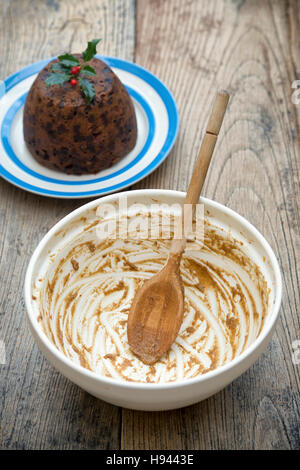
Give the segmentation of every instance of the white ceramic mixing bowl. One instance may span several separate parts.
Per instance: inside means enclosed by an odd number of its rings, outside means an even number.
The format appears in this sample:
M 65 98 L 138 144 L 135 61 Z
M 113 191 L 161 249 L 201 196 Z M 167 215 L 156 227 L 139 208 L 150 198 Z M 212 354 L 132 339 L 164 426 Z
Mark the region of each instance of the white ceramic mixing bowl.
M 249 244 L 254 260 L 258 264 L 266 279 L 270 290 L 271 299 L 269 311 L 263 328 L 259 336 L 244 352 L 229 363 L 203 375 L 185 381 L 161 384 L 145 383 L 123 382 L 100 376 L 74 363 L 56 348 L 45 334 L 38 319 L 38 312 L 32 298 L 34 282 L 39 278 L 43 264 L 49 254 L 55 247 L 59 239 L 59 234 L 82 222 L 84 215 L 92 209 L 98 207 L 99 203 L 110 203 L 118 201 L 120 197 L 127 197 L 128 205 L 134 203 L 152 204 L 158 202 L 171 204 L 184 202 L 185 193 L 167 190 L 139 190 L 110 195 L 91 202 L 79 208 L 58 222 L 45 236 L 37 247 L 31 259 L 27 270 L 25 282 L 25 299 L 29 324 L 32 333 L 39 347 L 51 364 L 65 376 L 91 394 L 113 404 L 129 408 L 141 410 L 163 410 L 179 408 L 201 401 L 222 389 L 240 375 L 253 364 L 266 348 L 273 334 L 278 317 L 281 300 L 282 286 L 280 271 L 275 255 L 264 237 L 245 219 L 233 211 L 213 201 L 204 198 L 200 198 L 214 223 L 221 227 L 230 227 L 232 235 L 236 234 Z

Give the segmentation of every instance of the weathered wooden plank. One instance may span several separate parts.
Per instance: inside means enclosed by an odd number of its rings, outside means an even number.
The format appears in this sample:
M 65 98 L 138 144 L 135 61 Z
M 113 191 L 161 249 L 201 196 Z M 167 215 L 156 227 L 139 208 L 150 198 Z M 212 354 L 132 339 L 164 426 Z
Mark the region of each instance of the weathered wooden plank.
M 23 290 L 24 276 L 29 259 L 37 243 L 52 225 L 69 212 L 87 201 L 83 200 L 66 201 L 45 198 L 25 193 L 0 179 L 0 214 L 1 222 L 0 245 L 0 338 L 5 340 L 6 345 L 7 365 L 0 365 L 0 447 L 12 449 L 83 449 L 119 449 L 120 410 L 88 395 L 55 371 L 43 358 L 35 345 L 27 326 L 24 313 Z M 0 48 L 0 79 L 33 62 L 55 55 L 68 49 L 74 52 L 84 50 L 88 39 L 102 36 L 101 53 L 132 60 L 134 55 L 135 21 L 135 0 L 84 0 L 77 2 L 70 0 L 33 0 L 15 1 L 1 0 Z
M 277 254 L 284 277 L 284 295 L 281 316 L 274 339 L 265 353 L 251 369 L 222 392 L 200 404 L 178 411 L 162 413 L 143 413 L 124 410 L 122 425 L 122 448 L 127 449 L 199 449 L 250 449 L 279 449 L 300 448 L 299 423 L 299 366 L 292 364 L 292 341 L 300 338 L 300 329 L 298 312 L 299 300 L 299 158 L 299 108 L 291 102 L 291 82 L 299 77 L 299 5 L 296 0 L 287 2 L 249 0 L 244 1 L 174 0 L 167 2 L 160 0 L 145 2 L 141 0 L 137 2 L 137 35 L 136 62 L 150 69 L 170 87 L 177 101 L 181 119 L 181 127 L 178 140 L 169 158 L 156 172 L 135 186 L 141 188 L 168 188 L 185 190 L 190 176 L 215 91 L 219 87 L 228 89 L 232 96 L 203 194 L 227 205 L 246 217 L 265 235 Z

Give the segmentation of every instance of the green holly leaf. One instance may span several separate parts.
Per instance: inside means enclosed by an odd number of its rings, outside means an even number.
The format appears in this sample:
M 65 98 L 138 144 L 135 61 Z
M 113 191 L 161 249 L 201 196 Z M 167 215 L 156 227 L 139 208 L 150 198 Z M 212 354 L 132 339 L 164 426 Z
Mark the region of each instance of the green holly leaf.
M 82 68 L 82 72 L 87 75 L 90 75 L 95 76 L 96 74 L 96 72 L 94 68 L 88 65 Z
M 45 81 L 45 82 L 47 86 L 51 86 L 56 84 L 61 85 L 67 81 L 69 81 L 71 76 L 67 73 L 51 73 L 47 78 Z
M 70 54 L 66 53 L 67 54 L 60 55 L 58 58 L 61 64 L 69 68 L 79 65 L 79 61 L 77 58 Z
M 69 71 L 69 67 L 67 67 L 63 64 L 59 62 L 52 64 L 51 67 L 51 71 L 67 72 Z
M 88 42 L 88 45 L 86 49 L 83 53 L 83 57 L 85 63 L 86 62 L 92 59 L 96 53 L 96 47 L 98 43 L 99 43 L 101 39 L 93 39 L 93 40 Z
M 80 78 L 79 81 L 79 85 L 83 93 L 87 99 L 89 104 L 90 104 L 93 99 L 95 96 L 95 90 L 93 84 L 88 80 L 84 78 Z
M 51 65 L 51 74 L 46 78 L 45 82 L 47 86 L 55 85 L 57 84 L 61 85 L 72 78 L 71 71 L 72 67 L 80 65 L 79 61 L 73 54 L 66 53 L 58 57 L 59 62 L 57 62 Z M 83 65 L 81 69 L 76 75 L 76 78 L 79 79 L 79 85 L 82 92 L 90 105 L 95 96 L 95 92 L 94 85 L 83 75 L 92 76 L 96 76 L 96 72 L 94 68 L 89 65 Z M 85 63 L 92 59 L 96 53 L 96 48 L 101 39 L 94 39 L 88 43 L 88 46 L 82 55 Z

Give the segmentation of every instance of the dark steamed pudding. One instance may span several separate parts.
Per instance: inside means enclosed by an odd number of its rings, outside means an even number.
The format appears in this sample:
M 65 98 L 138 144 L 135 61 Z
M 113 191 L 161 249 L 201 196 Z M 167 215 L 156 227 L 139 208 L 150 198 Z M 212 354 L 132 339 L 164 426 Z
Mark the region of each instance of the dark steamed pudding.
M 96 72 L 96 76 L 89 77 L 89 81 L 93 83 L 96 95 L 90 105 L 79 88 L 72 86 L 69 81 L 61 85 L 46 86 L 45 79 L 50 75 L 50 67 L 56 60 L 47 65 L 39 74 L 33 84 L 26 99 L 23 122 L 24 130 L 24 138 L 28 148 L 36 160 L 46 167 L 66 173 L 79 175 L 89 173 L 95 173 L 111 166 L 128 154 L 135 147 L 137 136 L 137 128 L 135 112 L 130 96 L 121 82 L 111 69 L 99 59 L 94 58 L 89 62 Z M 75 54 L 81 63 L 81 56 Z

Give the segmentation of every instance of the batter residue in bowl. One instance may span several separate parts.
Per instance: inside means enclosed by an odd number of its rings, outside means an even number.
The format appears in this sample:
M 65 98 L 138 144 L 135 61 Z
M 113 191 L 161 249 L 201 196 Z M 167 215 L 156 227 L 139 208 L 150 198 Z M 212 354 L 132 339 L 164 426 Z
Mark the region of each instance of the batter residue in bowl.
M 86 227 L 82 221 L 82 230 L 65 243 L 61 242 L 58 250 L 49 256 L 49 265 L 46 273 L 34 293 L 39 306 L 40 319 L 46 334 L 58 349 L 74 362 L 103 376 L 128 381 L 163 383 L 187 379 L 198 376 L 227 363 L 240 354 L 256 339 L 262 328 L 268 309 L 269 293 L 267 284 L 258 266 L 252 262 L 243 249 L 243 243 L 234 239 L 227 233 L 206 221 L 204 246 L 192 251 L 189 250 L 189 242 L 181 263 L 181 270 L 185 291 L 185 309 L 184 320 L 178 336 L 170 351 L 152 366 L 146 365 L 131 353 L 127 341 L 127 318 L 131 302 L 140 284 L 162 268 L 167 258 L 171 240 L 122 240 L 118 239 L 98 240 L 94 223 Z

